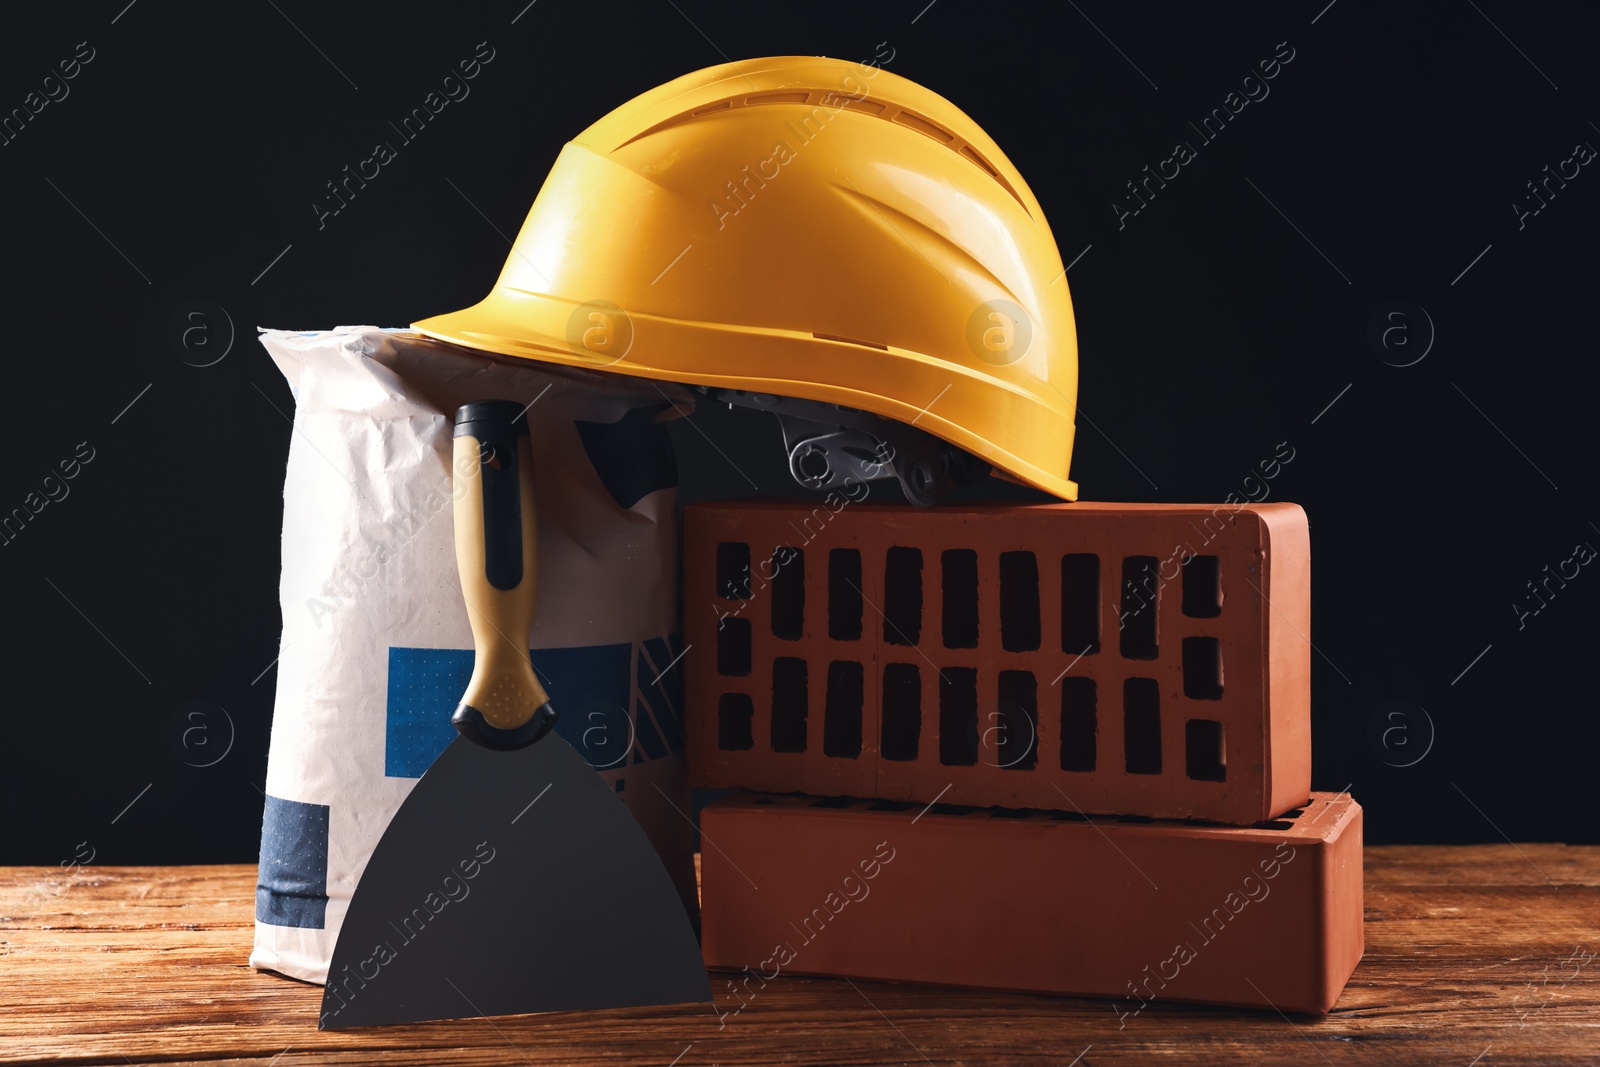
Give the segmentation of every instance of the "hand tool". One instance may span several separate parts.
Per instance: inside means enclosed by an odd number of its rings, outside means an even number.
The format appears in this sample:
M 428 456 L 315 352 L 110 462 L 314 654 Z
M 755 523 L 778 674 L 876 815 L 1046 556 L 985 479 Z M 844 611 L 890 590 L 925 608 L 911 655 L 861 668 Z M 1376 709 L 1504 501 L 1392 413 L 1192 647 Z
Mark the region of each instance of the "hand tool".
M 333 952 L 319 1022 L 321 1030 L 451 1018 L 710 1001 L 710 986 L 690 921 L 656 850 L 613 790 L 552 726 L 557 714 L 533 670 L 527 645 L 536 606 L 537 555 L 532 458 L 523 406 L 513 401 L 491 400 L 463 405 L 456 413 L 454 436 L 454 510 L 457 562 L 475 644 L 474 672 L 452 720 L 459 733 L 431 765 L 396 813 L 359 879 Z

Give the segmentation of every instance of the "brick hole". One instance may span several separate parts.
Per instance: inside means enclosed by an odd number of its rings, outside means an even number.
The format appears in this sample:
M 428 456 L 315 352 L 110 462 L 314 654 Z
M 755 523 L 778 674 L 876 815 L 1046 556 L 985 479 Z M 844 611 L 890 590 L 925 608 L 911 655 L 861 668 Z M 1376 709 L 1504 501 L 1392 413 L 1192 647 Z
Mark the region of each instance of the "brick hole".
M 883 759 L 898 761 L 914 761 L 918 754 L 921 719 L 921 698 L 920 671 L 917 665 L 904 663 L 889 663 L 884 666 L 881 708 L 881 728 L 880 751 Z
M 951 549 L 941 553 L 942 589 L 942 639 L 946 648 L 975 648 L 978 644 L 978 611 L 979 581 L 976 551 L 969 549 Z
M 1223 696 L 1223 668 L 1219 639 L 1211 637 L 1187 637 L 1182 640 L 1182 671 L 1184 695 L 1191 699 L 1218 700 Z
M 1226 766 L 1223 724 L 1219 721 L 1199 719 L 1191 719 L 1186 722 L 1185 731 L 1186 775 L 1191 779 L 1205 781 L 1226 781 Z
M 1126 772 L 1132 774 L 1160 774 L 1162 765 L 1159 683 L 1155 680 L 1146 678 L 1131 678 L 1124 681 L 1124 753 Z
M 1062 583 L 1061 587 L 1062 651 L 1075 655 L 1099 653 L 1101 645 L 1102 605 L 1100 559 L 1094 553 L 1065 554 L 1061 561 Z
M 1117 817 L 1117 821 L 1121 823 L 1148 824 L 1155 822 L 1154 817 L 1139 815 L 1122 815 Z
M 1221 612 L 1222 599 L 1220 581 L 1220 565 L 1218 556 L 1192 556 L 1182 562 L 1182 614 L 1189 617 L 1204 618 L 1217 617 Z
M 1292 820 L 1301 817 L 1304 813 L 1304 808 L 1296 808 L 1282 814 L 1281 819 Z
M 1050 813 L 1049 818 L 1054 821 L 1063 821 L 1086 822 L 1090 821 L 1086 815 L 1076 811 L 1058 811 Z
M 747 543 L 726 541 L 718 543 L 716 551 L 716 590 L 719 597 L 726 599 L 747 600 L 751 598 L 750 566 L 750 551 Z
M 978 741 L 976 668 L 948 667 L 940 672 L 944 683 L 938 686 L 940 711 L 940 763 L 947 765 L 971 766 L 977 763 Z
M 825 756 L 855 759 L 860 755 L 862 744 L 862 723 L 864 676 L 862 663 L 853 661 L 834 661 L 829 664 L 824 711 L 823 734 L 823 748 Z
M 1157 558 L 1150 556 L 1134 556 L 1123 559 L 1119 622 L 1120 628 L 1120 654 L 1127 659 L 1156 659 L 1159 654 L 1157 623 L 1160 590 Z
M 718 745 L 720 749 L 732 751 L 748 750 L 754 747 L 753 730 L 754 704 L 750 696 L 743 693 L 724 693 L 719 697 L 718 716 Z
M 1281 819 L 1264 821 L 1251 824 L 1251 829 L 1282 831 L 1289 830 L 1294 828 L 1294 824 L 1289 821 Z
M 771 709 L 771 745 L 775 752 L 804 752 L 806 748 L 807 686 L 807 661 L 793 657 L 778 657 L 773 660 L 773 685 Z
M 1040 648 L 1041 638 L 1038 565 L 1035 554 L 1030 551 L 1009 551 L 1000 555 L 1000 615 L 1002 646 L 1006 651 L 1031 651 Z
M 813 800 L 809 806 L 816 808 L 833 809 L 849 808 L 859 803 L 859 798 L 846 796 L 844 797 L 826 797 Z
M 1061 715 L 1061 742 L 1060 765 L 1062 770 L 1093 772 L 1096 766 L 1097 704 L 1097 684 L 1093 678 L 1081 677 L 1062 678 Z
M 876 811 L 902 812 L 912 810 L 916 805 L 907 802 L 888 800 L 877 800 L 868 805 L 867 810 Z
M 800 549 L 782 545 L 774 551 L 771 558 L 772 575 L 771 586 L 771 629 L 774 636 L 786 640 L 801 640 L 804 628 L 805 575 L 804 554 Z
M 860 552 L 854 549 L 834 548 L 829 552 L 828 586 L 828 629 L 830 638 L 836 640 L 859 640 L 862 633 L 863 596 L 861 592 L 862 564 Z
M 749 676 L 752 668 L 752 627 L 748 620 L 729 617 L 721 620 L 718 625 L 717 648 L 718 673 L 725 676 Z
M 915 645 L 919 642 L 923 602 L 922 579 L 923 560 L 921 550 L 913 547 L 896 546 L 888 549 L 885 562 L 884 601 L 884 639 L 888 644 Z
M 1034 675 L 1030 671 L 1006 670 L 998 674 L 998 708 L 995 723 L 997 765 L 1004 769 L 1032 770 L 1037 762 L 1038 741 L 1037 686 Z

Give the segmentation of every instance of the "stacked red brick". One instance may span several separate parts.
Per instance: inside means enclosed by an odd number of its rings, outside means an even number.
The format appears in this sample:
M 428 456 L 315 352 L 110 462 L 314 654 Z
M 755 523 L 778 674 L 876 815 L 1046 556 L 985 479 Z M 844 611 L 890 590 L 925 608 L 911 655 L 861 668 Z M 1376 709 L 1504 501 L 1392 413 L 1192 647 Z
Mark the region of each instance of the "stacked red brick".
M 1070 811 L 1052 813 L 936 806 L 925 814 L 905 803 L 740 794 L 705 809 L 703 865 L 703 951 L 709 964 L 743 972 L 724 981 L 723 1010 L 736 1009 L 765 983 L 782 974 L 815 974 L 1108 997 L 1125 1022 L 1153 1001 L 1189 1000 L 1319 1013 L 1332 1007 L 1361 954 L 1361 810 L 1347 795 L 1318 793 L 1288 817 L 1260 827 L 1191 826 L 1179 821 L 1093 820 Z
M 834 506 L 756 502 L 692 506 L 685 514 L 684 582 L 686 657 L 689 759 L 695 784 L 897 802 L 947 813 L 971 805 L 1250 824 L 1305 806 L 1309 796 L 1309 551 L 1305 514 L 1296 505 L 988 505 L 919 509 L 861 504 Z M 751 901 L 717 915 L 712 900 L 725 894 L 718 864 L 706 853 L 706 948 L 711 962 L 743 966 L 732 932 L 763 930 L 775 920 Z M 831 831 L 795 829 L 824 810 L 785 810 L 786 831 L 772 840 L 774 870 L 828 858 Z M 725 820 L 761 820 L 767 814 L 732 801 L 706 809 L 704 827 L 712 840 Z M 940 832 L 973 835 L 945 861 L 957 866 L 992 844 L 996 825 Z M 1019 987 L 1085 992 L 1081 977 L 1052 983 L 1035 970 Z M 1337 832 L 1355 845 L 1355 899 L 1359 899 L 1359 806 Z M 1208 831 L 1188 827 L 1179 837 L 1188 856 Z M 821 851 L 809 858 L 793 853 L 791 837 Z
M 685 515 L 686 642 L 705 651 L 687 662 L 689 754 L 696 784 L 869 797 L 1253 822 L 1302 804 L 1309 794 L 1309 552 L 1304 512 L 1290 504 L 1229 507 L 1091 504 L 914 509 L 859 504 L 841 509 L 752 503 L 692 506 Z

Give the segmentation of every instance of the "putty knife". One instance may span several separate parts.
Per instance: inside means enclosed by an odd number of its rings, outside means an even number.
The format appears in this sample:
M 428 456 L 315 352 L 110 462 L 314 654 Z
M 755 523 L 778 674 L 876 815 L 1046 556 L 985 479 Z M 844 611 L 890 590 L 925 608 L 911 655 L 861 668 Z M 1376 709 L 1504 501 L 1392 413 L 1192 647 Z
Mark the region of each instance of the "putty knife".
M 482 401 L 458 409 L 454 433 L 454 511 L 457 560 L 475 642 L 474 672 L 452 720 L 459 733 L 431 765 L 394 816 L 359 879 L 333 953 L 318 1025 L 322 1030 L 465 1017 L 711 1001 L 710 986 L 689 917 L 654 847 L 608 784 L 560 735 L 549 731 L 556 713 L 532 669 L 527 642 L 536 605 L 535 517 L 530 443 L 521 405 L 511 401 Z

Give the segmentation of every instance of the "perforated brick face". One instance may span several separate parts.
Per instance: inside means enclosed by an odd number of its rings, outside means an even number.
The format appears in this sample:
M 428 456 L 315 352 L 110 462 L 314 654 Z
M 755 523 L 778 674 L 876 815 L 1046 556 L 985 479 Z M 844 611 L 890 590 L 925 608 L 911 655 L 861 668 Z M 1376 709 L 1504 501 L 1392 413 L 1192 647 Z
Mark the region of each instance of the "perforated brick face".
M 684 574 L 688 755 L 694 784 L 771 791 L 1207 819 L 1246 825 L 1303 804 L 1309 794 L 1309 545 L 1305 514 L 1297 505 L 978 505 L 925 509 L 838 501 L 834 503 L 737 502 L 693 505 L 684 512 Z

